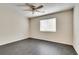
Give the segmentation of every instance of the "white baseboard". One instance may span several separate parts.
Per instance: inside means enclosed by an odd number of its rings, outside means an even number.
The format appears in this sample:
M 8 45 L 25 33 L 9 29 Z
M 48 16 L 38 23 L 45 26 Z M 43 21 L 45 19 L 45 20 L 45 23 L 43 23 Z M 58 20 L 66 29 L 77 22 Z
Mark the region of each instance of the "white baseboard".
M 6 42 L 0 44 L 0 46 L 4 45 L 15 42 L 22 40 L 29 38 L 28 36 L 27 38 L 25 38 L 13 40 Z
M 54 42 L 62 44 L 69 45 L 73 46 L 74 45 L 64 43 L 64 42 L 53 41 L 51 40 L 44 39 L 32 37 L 28 37 L 31 38 L 42 40 L 53 42 Z

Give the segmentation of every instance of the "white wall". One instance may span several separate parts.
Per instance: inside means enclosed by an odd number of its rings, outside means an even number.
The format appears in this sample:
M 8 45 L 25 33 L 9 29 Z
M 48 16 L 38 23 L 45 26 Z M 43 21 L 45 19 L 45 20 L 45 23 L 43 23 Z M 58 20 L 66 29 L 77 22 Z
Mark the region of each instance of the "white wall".
M 73 17 L 74 15 L 73 26 L 73 44 L 75 49 L 78 53 L 79 55 L 79 4 L 76 4 L 74 7 L 74 13 Z
M 12 42 L 17 41 L 23 39 L 28 38 L 28 19 L 27 18 L 23 18 L 25 17 L 21 15 L 21 13 L 17 12 L 19 11 L 13 8 L 9 5 L 10 6 L 4 5 L 0 5 L 0 45 L 6 44 Z
M 50 41 L 62 43 L 72 45 L 72 23 L 73 19 L 72 21 L 73 15 L 73 11 L 71 10 L 67 10 L 69 11 L 65 11 L 57 13 L 50 15 L 40 17 L 36 17 L 36 18 L 30 20 L 30 37 L 40 39 L 42 39 Z M 52 17 L 56 17 L 57 18 L 56 22 L 57 20 L 57 32 L 55 33 L 56 32 L 52 33 L 46 32 L 47 33 L 43 32 L 40 32 L 40 26 L 39 28 L 40 24 L 41 23 L 39 23 L 41 19 L 54 18 Z

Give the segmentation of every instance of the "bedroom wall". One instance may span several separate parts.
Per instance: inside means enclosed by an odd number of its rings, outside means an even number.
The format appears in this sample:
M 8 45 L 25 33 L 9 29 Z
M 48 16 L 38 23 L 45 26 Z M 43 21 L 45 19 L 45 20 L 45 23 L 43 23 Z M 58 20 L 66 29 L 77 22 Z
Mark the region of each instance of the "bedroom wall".
M 72 45 L 72 39 L 73 41 L 72 36 L 72 29 L 73 15 L 73 11 L 71 10 L 66 10 L 68 11 L 64 11 L 56 13 L 49 15 L 37 17 L 30 20 L 30 37 L 34 38 L 41 39 L 49 41 L 61 43 L 65 44 Z M 39 23 L 41 19 L 46 19 L 53 18 L 53 17 L 57 18 L 56 22 L 57 20 L 56 24 L 57 22 L 57 31 L 52 33 L 48 32 L 40 32 L 40 23 Z
M 78 54 L 79 54 L 79 4 L 76 4 L 74 7 L 74 11 L 73 20 L 74 18 L 73 23 L 73 45 Z
M 29 29 L 28 25 L 29 26 L 28 24 L 29 22 L 27 18 L 21 15 L 21 13 L 17 12 L 19 11 L 13 8 L 9 5 L 10 6 L 4 5 L 0 5 L 0 45 L 6 44 L 9 43 L 20 40 L 24 39 L 29 37 L 28 32 L 28 27 Z

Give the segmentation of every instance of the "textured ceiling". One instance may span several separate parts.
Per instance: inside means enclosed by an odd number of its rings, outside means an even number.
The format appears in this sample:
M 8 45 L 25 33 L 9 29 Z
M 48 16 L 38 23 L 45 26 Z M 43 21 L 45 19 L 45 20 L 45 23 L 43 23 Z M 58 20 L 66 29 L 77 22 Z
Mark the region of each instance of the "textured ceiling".
M 75 5 L 72 3 L 38 3 L 41 4 L 45 6 L 38 11 L 42 11 L 40 12 L 35 12 L 33 15 L 32 12 L 28 11 L 23 11 L 27 8 L 23 7 L 17 5 L 24 5 L 24 3 L 14 3 L 6 4 L 8 3 L 5 4 L 0 4 L 1 5 L 6 5 L 11 7 L 12 8 L 16 8 L 14 9 L 19 10 L 17 11 L 21 13 L 25 16 L 30 17 L 34 17 L 43 15 L 52 13 L 64 10 L 70 9 Z M 37 3 L 37 5 L 38 5 L 38 4 Z
M 66 3 L 68 4 L 60 3 L 39 3 L 45 6 L 44 7 L 38 10 L 42 12 L 35 12 L 33 15 L 32 12 L 28 11 L 24 11 L 24 12 L 26 16 L 28 12 L 28 17 L 34 17 L 43 15 L 52 13 L 64 10 L 69 9 L 71 9 L 72 8 L 74 4 L 69 3 L 71 4 Z

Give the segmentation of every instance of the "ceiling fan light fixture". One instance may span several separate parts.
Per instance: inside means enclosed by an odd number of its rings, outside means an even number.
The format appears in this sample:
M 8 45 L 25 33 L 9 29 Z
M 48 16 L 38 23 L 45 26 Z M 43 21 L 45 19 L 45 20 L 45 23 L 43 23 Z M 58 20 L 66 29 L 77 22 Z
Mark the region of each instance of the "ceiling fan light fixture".
M 30 8 L 23 11 L 32 11 L 32 14 L 34 14 L 34 12 L 42 12 L 37 10 L 40 9 L 44 7 L 45 6 L 41 5 L 38 6 L 34 4 L 30 3 L 25 3 L 25 5 L 22 5 L 26 7 L 27 6 Z

